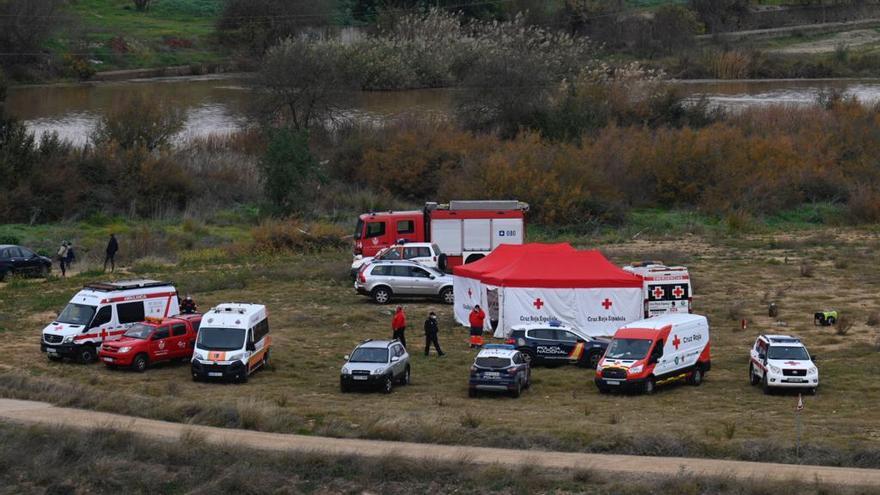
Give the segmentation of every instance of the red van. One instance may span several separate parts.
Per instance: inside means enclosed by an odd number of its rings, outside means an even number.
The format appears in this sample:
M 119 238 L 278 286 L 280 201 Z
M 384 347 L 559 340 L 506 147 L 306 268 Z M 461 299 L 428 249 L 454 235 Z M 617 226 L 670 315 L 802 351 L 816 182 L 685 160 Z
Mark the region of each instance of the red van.
M 162 319 L 152 319 L 133 325 L 118 339 L 105 342 L 99 350 L 98 357 L 108 368 L 129 367 L 141 373 L 154 363 L 177 359 L 189 361 L 192 356 L 198 331 L 202 318 L 202 314 L 186 314 Z

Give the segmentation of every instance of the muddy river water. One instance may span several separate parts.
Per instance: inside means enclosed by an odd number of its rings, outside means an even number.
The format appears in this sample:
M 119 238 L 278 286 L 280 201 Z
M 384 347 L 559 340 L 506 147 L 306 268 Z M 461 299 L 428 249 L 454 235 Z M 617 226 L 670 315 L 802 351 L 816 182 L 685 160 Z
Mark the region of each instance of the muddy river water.
M 84 144 L 102 113 L 123 103 L 129 95 L 136 92 L 166 100 L 186 109 L 186 124 L 178 139 L 230 133 L 247 124 L 247 111 L 252 94 L 246 74 L 181 78 L 164 78 L 114 82 L 10 87 L 6 105 L 7 113 L 24 121 L 34 133 L 56 132 L 63 138 L 78 144 Z M 805 105 L 815 102 L 819 93 L 832 88 L 857 97 L 863 102 L 872 103 L 880 101 L 880 79 L 866 80 L 823 80 L 717 81 L 697 81 L 677 82 L 685 92 L 693 97 L 706 96 L 710 102 L 735 111 L 750 106 L 776 104 Z M 409 113 L 447 115 L 451 107 L 453 91 L 447 89 L 355 93 L 345 105 L 347 117 L 375 121 L 398 117 Z

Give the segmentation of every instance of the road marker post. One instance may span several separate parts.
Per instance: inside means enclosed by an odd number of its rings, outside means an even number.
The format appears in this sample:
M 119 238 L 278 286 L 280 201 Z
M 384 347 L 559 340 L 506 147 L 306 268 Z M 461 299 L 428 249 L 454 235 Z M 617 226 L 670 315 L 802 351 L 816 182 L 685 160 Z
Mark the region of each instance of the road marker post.
M 798 401 L 795 409 L 796 421 L 796 458 L 799 464 L 800 459 L 800 455 L 801 435 L 802 431 L 801 420 L 801 413 L 804 408 L 804 404 L 802 394 L 798 393 Z

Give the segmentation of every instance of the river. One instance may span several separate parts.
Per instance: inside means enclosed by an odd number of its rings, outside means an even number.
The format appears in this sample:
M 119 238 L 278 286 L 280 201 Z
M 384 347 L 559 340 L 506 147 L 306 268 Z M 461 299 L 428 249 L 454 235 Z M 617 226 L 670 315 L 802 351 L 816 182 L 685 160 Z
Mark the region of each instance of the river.
M 156 97 L 180 106 L 186 110 L 186 123 L 177 140 L 231 133 L 247 124 L 246 112 L 251 95 L 245 75 L 215 75 L 183 78 L 162 78 L 115 82 L 21 86 L 9 88 L 6 106 L 7 113 L 24 121 L 27 126 L 38 135 L 48 132 L 57 132 L 60 137 L 79 145 L 87 143 L 95 124 L 104 112 L 123 102 L 133 92 Z M 706 96 L 712 103 L 735 111 L 757 105 L 780 104 L 803 105 L 815 102 L 820 91 L 834 88 L 868 103 L 880 101 L 880 80 L 830 80 L 676 81 L 690 97 Z M 404 91 L 366 92 L 356 94 L 347 106 L 346 115 L 357 119 L 381 121 L 410 113 L 446 115 L 451 107 L 451 90 L 442 89 Z

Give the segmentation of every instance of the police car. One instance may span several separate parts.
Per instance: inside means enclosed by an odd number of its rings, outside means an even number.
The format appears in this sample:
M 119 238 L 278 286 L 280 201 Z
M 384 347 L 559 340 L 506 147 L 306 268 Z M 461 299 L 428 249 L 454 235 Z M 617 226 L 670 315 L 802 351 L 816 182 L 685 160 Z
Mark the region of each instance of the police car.
M 806 348 L 799 338 L 789 335 L 759 335 L 750 351 L 749 376 L 751 385 L 761 385 L 765 394 L 771 393 L 774 389 L 791 388 L 804 389 L 811 394 L 815 394 L 819 384 L 819 371 L 814 362 L 817 357 L 810 355 Z
M 604 353 L 611 340 L 595 337 L 591 337 L 580 330 L 557 321 L 552 321 L 546 324 L 534 324 L 515 326 L 506 342 L 520 350 L 531 364 L 559 364 L 572 363 L 585 367 L 594 368 Z
M 515 398 L 520 396 L 522 390 L 530 387 L 530 366 L 524 355 L 512 345 L 498 344 L 488 344 L 478 353 L 470 370 L 469 389 L 469 397 L 475 397 L 479 391 L 493 391 L 508 392 Z

